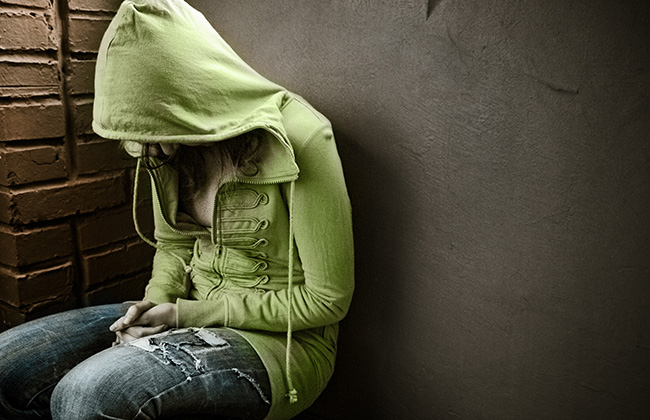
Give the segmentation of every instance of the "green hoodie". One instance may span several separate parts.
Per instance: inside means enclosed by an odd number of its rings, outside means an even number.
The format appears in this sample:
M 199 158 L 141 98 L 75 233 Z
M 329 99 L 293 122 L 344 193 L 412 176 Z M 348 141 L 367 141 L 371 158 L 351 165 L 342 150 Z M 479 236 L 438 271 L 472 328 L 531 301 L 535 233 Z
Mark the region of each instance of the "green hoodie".
M 323 390 L 333 371 L 339 320 L 346 316 L 353 290 L 353 249 L 350 204 L 329 121 L 298 96 L 260 76 L 231 49 L 200 13 L 181 0 L 124 0 L 103 39 L 98 56 L 95 84 L 94 131 L 104 138 L 128 141 L 127 150 L 137 155 L 141 142 L 200 142 L 221 141 L 255 129 L 263 130 L 262 157 L 255 174 L 241 174 L 215 196 L 212 228 L 205 228 L 178 210 L 178 174 L 169 164 L 148 172 L 152 180 L 155 228 L 155 255 L 151 280 L 147 285 L 145 299 L 155 303 L 176 302 L 178 310 L 177 327 L 228 326 L 242 335 L 256 349 L 269 373 L 273 397 L 268 419 L 288 419 L 309 406 Z

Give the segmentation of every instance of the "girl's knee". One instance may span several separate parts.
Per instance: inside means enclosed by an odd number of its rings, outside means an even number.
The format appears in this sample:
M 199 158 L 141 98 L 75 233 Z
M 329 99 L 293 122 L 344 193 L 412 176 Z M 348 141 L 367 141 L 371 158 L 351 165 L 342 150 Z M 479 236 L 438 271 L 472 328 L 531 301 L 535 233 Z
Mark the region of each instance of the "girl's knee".
M 147 397 L 138 392 L 137 381 L 138 372 L 142 372 L 142 351 L 126 346 L 117 346 L 103 351 L 94 355 L 77 365 L 62 378 L 56 386 L 53 392 L 50 405 L 53 420 L 88 420 L 112 418 L 133 418 L 138 413 L 142 399 Z
M 115 418 L 123 418 L 115 415 L 121 407 L 122 402 L 116 396 L 116 389 L 120 385 L 113 383 L 106 369 L 99 365 L 90 363 L 83 363 L 73 369 L 61 379 L 54 389 L 51 399 L 50 406 L 53 420 L 82 420 L 105 419 L 107 415 Z
M 54 389 L 51 399 L 50 406 L 53 420 L 60 420 L 67 419 L 71 420 L 78 419 L 90 419 L 93 417 L 88 417 L 89 413 L 89 405 L 94 402 L 99 403 L 101 399 L 96 393 L 95 385 L 92 377 L 84 377 L 84 375 L 78 374 L 73 370 L 61 379 Z

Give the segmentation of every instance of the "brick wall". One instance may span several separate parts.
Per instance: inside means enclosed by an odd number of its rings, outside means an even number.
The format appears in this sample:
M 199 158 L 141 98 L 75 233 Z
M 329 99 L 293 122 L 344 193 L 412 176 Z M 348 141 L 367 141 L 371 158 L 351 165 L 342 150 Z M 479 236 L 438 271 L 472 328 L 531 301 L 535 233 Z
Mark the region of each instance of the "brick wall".
M 101 37 L 119 5 L 120 0 L 0 0 L 0 331 L 33 318 L 74 307 L 140 298 L 149 273 L 153 250 L 141 242 L 134 231 L 131 216 L 133 162 L 117 149 L 116 142 L 103 140 L 93 133 L 91 128 L 94 66 Z M 151 232 L 151 217 L 145 193 L 140 213 L 141 223 Z

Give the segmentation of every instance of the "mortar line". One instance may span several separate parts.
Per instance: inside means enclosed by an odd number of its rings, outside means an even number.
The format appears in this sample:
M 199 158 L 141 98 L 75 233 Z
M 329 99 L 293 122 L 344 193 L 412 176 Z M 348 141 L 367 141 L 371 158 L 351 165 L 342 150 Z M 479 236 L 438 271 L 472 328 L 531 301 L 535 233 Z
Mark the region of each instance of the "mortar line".
M 69 45 L 69 20 L 70 14 L 68 8 L 68 0 L 54 0 L 55 17 L 58 39 L 57 63 L 59 76 L 60 96 L 64 111 L 66 134 L 64 142 L 64 147 L 66 155 L 66 163 L 69 181 L 73 181 L 77 179 L 78 175 L 77 152 L 76 117 L 73 100 L 70 93 L 68 76 L 71 57 Z

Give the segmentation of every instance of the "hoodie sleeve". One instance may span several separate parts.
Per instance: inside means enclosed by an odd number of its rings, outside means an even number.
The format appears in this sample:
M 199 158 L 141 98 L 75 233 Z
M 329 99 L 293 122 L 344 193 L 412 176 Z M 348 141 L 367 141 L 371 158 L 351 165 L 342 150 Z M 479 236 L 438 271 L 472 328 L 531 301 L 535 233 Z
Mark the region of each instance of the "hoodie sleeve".
M 167 227 L 163 217 L 159 201 L 154 194 L 154 221 L 155 229 L 154 236 L 156 240 L 156 250 L 153 261 L 152 276 L 145 290 L 144 300 L 157 304 L 168 302 L 174 302 L 179 298 L 186 298 L 190 289 L 190 278 L 184 267 L 191 261 L 194 238 L 177 234 Z
M 223 325 L 236 328 L 286 332 L 288 299 L 292 300 L 293 311 L 292 324 L 294 330 L 298 330 L 331 324 L 343 318 L 348 310 L 354 286 L 353 248 L 351 210 L 340 161 L 331 129 L 323 125 L 296 153 L 296 160 L 301 170 L 300 177 L 295 183 L 293 198 L 293 221 L 295 245 L 304 271 L 305 284 L 294 285 L 290 296 L 288 289 L 263 293 L 237 294 L 224 294 L 215 300 L 203 301 L 178 300 L 178 326 L 194 326 Z
M 152 277 L 146 287 L 144 300 L 157 304 L 168 302 L 175 302 L 177 298 L 186 297 L 189 291 L 189 277 L 179 259 L 171 258 L 170 254 L 174 254 L 181 258 L 185 258 L 189 264 L 188 248 L 175 246 L 171 247 L 162 245 L 162 249 L 157 249 L 154 256 L 153 263 Z

